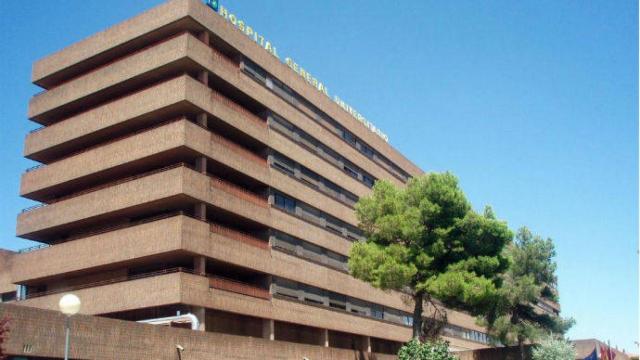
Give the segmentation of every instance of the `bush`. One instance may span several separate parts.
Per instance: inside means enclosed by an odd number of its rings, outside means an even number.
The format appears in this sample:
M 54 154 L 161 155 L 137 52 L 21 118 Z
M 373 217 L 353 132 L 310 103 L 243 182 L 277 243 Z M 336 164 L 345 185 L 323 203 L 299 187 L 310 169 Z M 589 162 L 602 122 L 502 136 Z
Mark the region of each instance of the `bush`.
M 414 339 L 405 345 L 398 351 L 398 360 L 458 360 L 448 351 L 448 343 L 443 341 L 427 342 L 422 343 Z
M 555 338 L 550 336 L 534 347 L 532 353 L 532 360 L 574 360 L 576 357 L 576 352 L 574 346 L 566 340 Z

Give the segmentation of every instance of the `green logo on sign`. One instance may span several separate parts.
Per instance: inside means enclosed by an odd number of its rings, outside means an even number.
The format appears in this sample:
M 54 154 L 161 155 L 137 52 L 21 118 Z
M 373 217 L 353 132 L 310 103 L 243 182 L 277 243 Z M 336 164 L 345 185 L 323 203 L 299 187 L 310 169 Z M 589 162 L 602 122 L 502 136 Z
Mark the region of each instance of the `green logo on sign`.
M 213 9 L 214 11 L 218 12 L 219 8 L 219 0 L 206 0 L 206 5 Z

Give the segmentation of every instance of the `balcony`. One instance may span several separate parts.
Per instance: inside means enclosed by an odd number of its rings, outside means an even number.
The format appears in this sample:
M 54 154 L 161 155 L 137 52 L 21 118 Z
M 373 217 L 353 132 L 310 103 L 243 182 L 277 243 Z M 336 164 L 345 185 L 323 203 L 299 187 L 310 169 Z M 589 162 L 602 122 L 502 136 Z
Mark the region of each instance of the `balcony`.
M 256 286 L 226 278 L 218 276 L 209 276 L 209 286 L 212 288 L 236 293 L 258 298 L 267 300 L 271 300 L 271 295 L 268 290 L 260 288 Z
M 262 197 L 252 192 L 248 191 L 241 187 L 217 177 L 211 176 L 210 184 L 214 188 L 218 189 L 247 201 L 264 208 L 268 208 L 268 202 L 266 197 Z
M 267 161 L 265 158 L 261 157 L 236 143 L 229 140 L 215 133 L 210 132 L 210 137 L 212 142 L 217 144 L 223 147 L 229 148 L 235 150 L 238 154 L 251 161 L 261 166 L 267 166 Z
M 95 188 L 101 182 L 111 179 L 124 178 L 136 173 L 164 166 L 176 162 L 192 162 L 197 156 L 205 156 L 215 163 L 263 182 L 267 182 L 269 173 L 266 160 L 243 146 L 227 139 L 182 117 L 163 122 L 127 135 L 101 143 L 66 156 L 48 165 L 26 173 L 22 177 L 21 194 L 29 198 L 50 203 L 72 197 L 84 189 Z
M 26 213 L 36 209 L 44 207 L 66 200 L 71 199 L 98 191 L 136 180 L 145 177 L 180 167 L 189 167 L 189 165 L 185 163 L 176 164 L 157 169 L 147 172 L 127 177 L 106 183 L 80 191 L 69 194 L 64 196 L 49 200 L 49 202 L 35 205 L 21 210 L 21 213 Z
M 193 64 L 188 63 L 189 47 L 198 40 L 188 34 L 184 33 L 165 40 L 126 57 L 82 75 L 56 87 L 31 99 L 28 113 L 30 118 L 44 125 L 48 125 L 70 116 L 74 116 L 89 110 L 93 107 L 110 102 L 137 92 L 164 80 L 193 69 Z
M 266 129 L 267 125 L 266 121 L 260 118 L 242 106 L 233 101 L 225 96 L 219 92 L 215 90 L 211 89 L 211 99 L 217 102 L 221 103 L 229 108 L 234 111 L 239 113 L 251 121 L 251 123 L 258 126 L 262 129 Z
M 233 239 L 252 246 L 260 248 L 260 249 L 269 250 L 269 243 L 260 239 L 245 233 L 225 227 L 221 225 L 214 223 L 210 223 L 210 231 L 217 234 Z
M 188 273 L 193 274 L 193 270 L 182 267 L 174 267 L 151 272 L 129 276 L 123 276 L 101 281 L 88 283 L 79 285 L 61 288 L 55 290 L 30 293 L 26 295 L 25 300 L 26 300 L 49 295 L 75 291 L 83 289 L 98 287 L 122 282 L 135 280 L 158 276 L 176 273 Z

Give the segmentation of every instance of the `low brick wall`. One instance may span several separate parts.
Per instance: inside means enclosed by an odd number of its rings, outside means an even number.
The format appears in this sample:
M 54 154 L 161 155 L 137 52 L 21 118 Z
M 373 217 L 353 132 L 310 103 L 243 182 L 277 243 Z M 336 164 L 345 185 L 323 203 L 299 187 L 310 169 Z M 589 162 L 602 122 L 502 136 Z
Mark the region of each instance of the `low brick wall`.
M 301 359 L 318 360 L 322 359 L 353 360 L 386 360 L 395 359 L 394 355 L 368 354 L 359 351 L 339 349 L 277 341 L 269 341 L 264 339 L 205 332 L 198 332 L 186 329 L 171 328 L 84 315 L 75 315 L 71 321 L 71 339 L 70 358 L 81 359 L 201 360 L 220 359 Z M 9 304 L 0 304 L 0 317 L 10 317 L 8 338 L 3 347 L 7 354 L 19 356 L 33 356 L 53 358 L 62 358 L 64 349 L 64 316 L 57 312 Z M 185 349 L 179 358 L 176 348 L 177 343 Z

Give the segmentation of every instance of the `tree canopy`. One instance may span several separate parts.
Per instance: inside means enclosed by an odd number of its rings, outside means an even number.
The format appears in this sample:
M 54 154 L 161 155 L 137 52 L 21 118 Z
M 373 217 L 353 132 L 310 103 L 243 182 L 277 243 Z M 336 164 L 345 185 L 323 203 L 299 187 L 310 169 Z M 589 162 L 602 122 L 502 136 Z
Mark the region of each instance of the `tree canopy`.
M 556 338 L 552 336 L 547 336 L 542 342 L 534 347 L 532 351 L 532 360 L 574 360 L 577 356 L 575 347 L 570 342 L 560 338 Z
M 515 241 L 505 248 L 505 256 L 511 261 L 508 269 L 502 276 L 502 285 L 497 292 L 496 303 L 492 310 L 485 314 L 483 323 L 487 326 L 492 337 L 506 345 L 518 345 L 522 346 L 525 341 L 535 341 L 544 337 L 549 333 L 564 334 L 573 324 L 573 319 L 563 319 L 557 314 L 536 309 L 536 303 L 547 300 L 553 302 L 557 302 L 558 298 L 556 290 L 557 282 L 554 244 L 550 238 L 545 239 L 532 233 L 528 228 L 524 227 L 518 230 Z
M 448 173 L 431 173 L 410 179 L 404 188 L 397 187 L 387 181 L 377 181 L 370 196 L 361 198 L 356 205 L 356 213 L 367 240 L 354 244 L 350 253 L 349 266 L 352 275 L 382 289 L 403 291 L 412 295 L 415 306 L 413 317 L 413 333 L 416 338 L 423 334 L 422 319 L 423 305 L 425 301 L 437 307 L 433 300 L 438 300 L 448 307 L 466 310 L 477 316 L 496 303 L 497 289 L 501 280 L 498 275 L 506 270 L 509 263 L 502 250 L 511 240 L 513 235 L 504 222 L 497 219 L 489 206 L 482 214 L 475 212 L 461 189 L 455 176 Z

